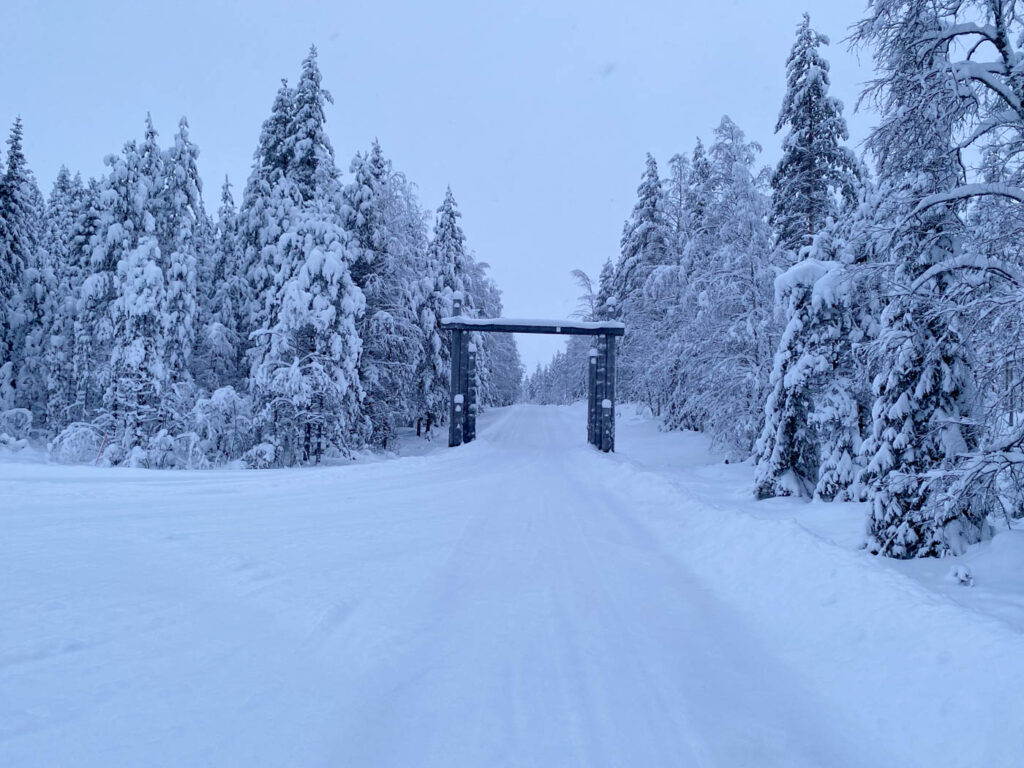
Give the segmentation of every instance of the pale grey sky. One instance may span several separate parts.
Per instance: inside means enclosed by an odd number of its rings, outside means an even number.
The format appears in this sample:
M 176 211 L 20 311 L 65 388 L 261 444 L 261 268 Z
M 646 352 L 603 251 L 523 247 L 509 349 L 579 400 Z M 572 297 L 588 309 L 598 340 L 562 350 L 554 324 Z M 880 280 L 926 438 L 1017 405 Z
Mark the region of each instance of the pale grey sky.
M 577 293 L 568 272 L 578 266 L 596 275 L 605 259 L 617 255 L 622 223 L 633 203 L 645 152 L 651 151 L 663 165 L 674 152 L 689 152 L 698 134 L 706 139 L 724 113 L 764 146 L 765 163 L 777 159 L 779 138 L 772 134 L 784 86 L 784 62 L 803 10 L 810 11 L 814 27 L 831 36 L 832 93 L 845 101 L 854 141 L 863 138 L 870 119 L 851 114 L 861 82 L 871 75 L 866 57 L 860 64 L 841 41 L 867 5 L 863 0 L 765 0 L 573 2 L 552 0 L 399 2 L 395 0 L 246 2 L 176 0 L 172 2 L 4 0 L 0 23 L 0 130 L 20 114 L 24 120 L 26 154 L 46 194 L 61 164 L 90 176 L 103 172 L 102 158 L 141 133 L 149 110 L 164 141 L 171 139 L 179 117 L 186 114 L 198 146 L 208 208 L 215 211 L 222 177 L 229 174 L 240 197 L 261 123 L 268 113 L 281 76 L 294 81 L 309 44 L 318 45 L 324 82 L 337 101 L 328 113 L 328 128 L 341 168 L 376 136 L 388 156 L 418 184 L 423 205 L 435 209 L 450 183 L 462 210 L 464 230 L 478 258 L 491 264 L 511 317 L 559 317 L 572 311 Z M 520 336 L 517 340 L 529 369 L 564 342 L 554 337 Z

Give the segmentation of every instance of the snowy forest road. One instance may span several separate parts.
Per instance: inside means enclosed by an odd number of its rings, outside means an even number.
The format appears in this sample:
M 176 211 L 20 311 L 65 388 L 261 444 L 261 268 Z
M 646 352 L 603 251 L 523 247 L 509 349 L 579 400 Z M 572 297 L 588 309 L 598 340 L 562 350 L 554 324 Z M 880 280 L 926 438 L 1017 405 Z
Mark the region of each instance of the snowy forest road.
M 448 479 L 438 478 L 444 496 L 472 510 L 453 545 L 398 614 L 394 647 L 402 650 L 367 675 L 357 704 L 362 713 L 352 735 L 365 747 L 356 752 L 369 765 L 534 765 L 538 766 L 837 765 L 811 696 L 794 688 L 794 674 L 773 662 L 748 631 L 689 574 L 629 512 L 630 504 L 603 475 L 608 459 L 581 441 L 579 418 L 567 421 L 557 409 L 528 406 L 507 411 L 484 431 L 484 445 L 453 455 Z
M 617 455 L 603 455 L 586 444 L 579 410 L 519 405 L 484 415 L 477 443 L 399 460 L 306 470 L 169 472 L 9 463 L 0 465 L 0 521 L 0 764 L 7 766 L 777 766 L 932 765 L 1011 765 L 1022 739 L 1006 725 L 1020 715 L 1021 643 L 1000 628 L 933 605 L 888 573 L 874 574 L 861 556 L 828 551 L 800 534 L 691 498 L 661 471 L 644 467 L 623 438 Z M 962 747 L 951 724 L 973 700 L 963 690 L 979 669 L 943 662 L 962 647 L 985 652 L 987 664 L 1016 658 L 1008 673 L 977 694 L 1001 716 L 989 725 L 999 744 Z M 899 623 L 875 633 L 860 624 L 880 612 L 955 631 L 935 644 Z M 900 662 L 915 654 L 942 669 L 943 679 L 907 687 Z M 867 599 L 883 591 L 891 596 L 879 606 Z

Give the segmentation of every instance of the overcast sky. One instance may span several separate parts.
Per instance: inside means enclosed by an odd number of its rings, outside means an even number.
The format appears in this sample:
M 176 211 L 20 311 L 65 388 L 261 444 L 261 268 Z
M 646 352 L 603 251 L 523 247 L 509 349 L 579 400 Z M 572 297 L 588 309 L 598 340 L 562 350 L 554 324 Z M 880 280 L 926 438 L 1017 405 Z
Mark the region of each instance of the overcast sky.
M 675 152 L 689 153 L 698 134 L 706 139 L 724 113 L 764 147 L 764 163 L 777 160 L 779 137 L 772 135 L 784 86 L 784 63 L 802 12 L 810 11 L 813 26 L 831 36 L 832 93 L 844 100 L 855 143 L 864 137 L 870 116 L 851 114 L 861 83 L 870 76 L 868 57 L 850 55 L 842 38 L 864 10 L 864 0 L 804 0 L 559 2 L 555 0 L 395 2 L 391 0 L 175 1 L 170 3 L 4 0 L 0 22 L 0 119 L 7 127 L 19 113 L 25 123 L 25 152 L 46 194 L 61 164 L 88 176 L 102 173 L 102 158 L 142 132 L 145 113 L 151 112 L 163 142 L 170 140 L 180 115 L 187 115 L 200 155 L 207 207 L 215 211 L 222 177 L 229 174 L 240 197 L 260 128 L 282 77 L 295 81 L 309 44 L 317 44 L 325 84 L 336 100 L 328 115 L 328 130 L 343 171 L 354 153 L 378 137 L 387 156 L 417 184 L 424 207 L 435 209 L 450 183 L 459 204 L 470 247 L 488 264 L 503 291 L 507 316 L 564 317 L 573 310 L 578 293 L 568 273 L 578 267 L 596 275 L 606 258 L 616 258 L 623 220 L 631 210 L 646 151 L 663 163 Z M 553 337 L 517 337 L 530 370 L 562 343 Z

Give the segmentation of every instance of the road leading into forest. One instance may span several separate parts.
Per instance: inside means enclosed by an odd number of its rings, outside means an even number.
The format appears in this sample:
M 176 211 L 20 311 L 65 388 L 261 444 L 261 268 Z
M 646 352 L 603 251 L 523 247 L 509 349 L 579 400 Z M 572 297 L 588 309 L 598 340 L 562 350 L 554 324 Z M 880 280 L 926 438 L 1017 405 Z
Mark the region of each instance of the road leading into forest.
M 699 542 L 682 545 L 677 521 L 713 513 L 660 475 L 634 466 L 625 440 L 616 456 L 601 455 L 585 444 L 577 411 L 519 405 L 485 415 L 476 444 L 397 460 L 332 468 L 254 472 L 155 472 L 21 464 L 0 471 L 0 498 L 5 499 L 0 558 L 0 765 L 19 766 L 785 766 L 887 765 L 885 751 L 858 727 L 869 721 L 886 737 L 887 709 L 857 720 L 859 709 L 841 706 L 843 678 L 825 679 L 814 663 L 778 651 L 784 630 L 760 622 L 744 600 L 724 600 L 709 572 L 729 573 L 731 552 L 711 553 Z M 869 666 L 852 671 L 872 687 Z

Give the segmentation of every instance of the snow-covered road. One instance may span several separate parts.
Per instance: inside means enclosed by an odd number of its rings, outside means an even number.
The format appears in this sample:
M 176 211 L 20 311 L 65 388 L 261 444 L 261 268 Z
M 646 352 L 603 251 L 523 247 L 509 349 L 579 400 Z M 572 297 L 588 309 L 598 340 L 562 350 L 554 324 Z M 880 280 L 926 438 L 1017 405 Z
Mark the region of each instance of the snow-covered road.
M 257 472 L 157 472 L 0 463 L 0 766 L 18 766 L 1012 766 L 1024 753 L 1024 641 L 1007 627 L 936 598 L 865 557 L 824 543 L 794 525 L 728 510 L 631 448 L 626 425 L 616 456 L 603 455 L 586 446 L 578 410 L 519 406 L 486 414 L 478 443 L 410 458 L 334 468 Z

